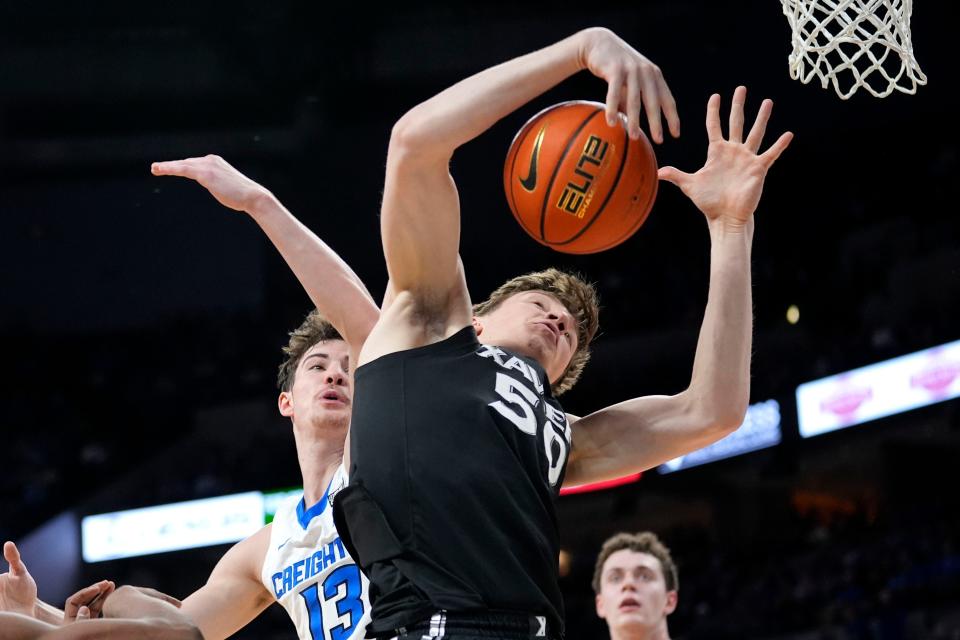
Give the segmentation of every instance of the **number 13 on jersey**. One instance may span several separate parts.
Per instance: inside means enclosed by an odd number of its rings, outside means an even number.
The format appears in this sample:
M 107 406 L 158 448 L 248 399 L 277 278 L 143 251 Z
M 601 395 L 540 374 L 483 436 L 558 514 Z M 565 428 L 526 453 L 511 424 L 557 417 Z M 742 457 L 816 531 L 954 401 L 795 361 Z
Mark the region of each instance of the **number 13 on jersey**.
M 304 599 L 309 615 L 310 630 L 313 640 L 346 640 L 352 636 L 364 613 L 364 604 L 362 598 L 362 583 L 359 568 L 354 564 L 349 564 L 340 567 L 331 572 L 321 584 L 314 584 L 302 590 L 299 595 Z M 337 623 L 327 630 L 325 624 L 323 612 L 324 603 L 333 603 L 337 616 L 326 624 Z

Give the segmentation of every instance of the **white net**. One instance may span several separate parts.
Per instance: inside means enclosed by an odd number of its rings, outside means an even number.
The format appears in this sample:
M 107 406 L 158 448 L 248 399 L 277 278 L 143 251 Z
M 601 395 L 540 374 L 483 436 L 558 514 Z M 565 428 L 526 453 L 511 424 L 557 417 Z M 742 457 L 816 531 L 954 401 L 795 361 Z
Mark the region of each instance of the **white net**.
M 783 11 L 791 25 L 793 49 L 789 59 L 791 77 L 807 84 L 817 75 L 824 89 L 831 83 L 840 97 L 846 100 L 862 86 L 875 97 L 886 97 L 895 90 L 914 95 L 918 85 L 925 85 L 927 80 L 914 56 L 910 28 L 913 0 L 781 0 Z

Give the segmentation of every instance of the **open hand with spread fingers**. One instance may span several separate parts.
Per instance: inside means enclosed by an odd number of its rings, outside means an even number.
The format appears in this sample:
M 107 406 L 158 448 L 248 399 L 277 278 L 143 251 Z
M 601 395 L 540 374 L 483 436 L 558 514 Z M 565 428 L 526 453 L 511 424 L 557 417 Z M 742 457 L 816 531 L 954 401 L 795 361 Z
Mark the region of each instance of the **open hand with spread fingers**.
M 763 154 L 759 151 L 774 104 L 769 98 L 762 102 L 758 115 L 745 141 L 743 140 L 745 87 L 741 86 L 735 90 L 730 111 L 728 138 L 724 140 L 720 120 L 720 97 L 717 93 L 710 97 L 707 107 L 706 126 L 709 143 L 706 164 L 695 173 L 689 174 L 670 166 L 659 169 L 659 179 L 676 184 L 707 217 L 710 223 L 719 222 L 729 229 L 743 228 L 751 223 L 762 192 L 764 181 L 769 169 L 791 142 L 794 134 L 785 132 Z

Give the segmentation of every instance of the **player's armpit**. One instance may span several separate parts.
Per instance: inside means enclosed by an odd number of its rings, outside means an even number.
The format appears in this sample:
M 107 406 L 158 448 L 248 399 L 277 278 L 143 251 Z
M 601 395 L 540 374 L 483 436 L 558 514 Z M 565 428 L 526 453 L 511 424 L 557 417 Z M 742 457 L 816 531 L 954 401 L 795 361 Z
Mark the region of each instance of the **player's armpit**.
M 649 469 L 681 455 L 704 447 L 730 433 L 729 425 L 703 412 L 687 391 L 673 396 L 649 396 L 636 398 L 610 406 L 578 419 L 570 416 L 573 443 L 563 486 L 574 486 L 614 479 Z
M 271 526 L 267 525 L 252 536 L 236 544 L 223 556 L 214 569 L 205 585 L 183 600 L 180 611 L 197 625 L 207 640 L 226 638 L 235 633 L 250 622 L 275 601 L 260 581 L 259 575 L 269 542 Z

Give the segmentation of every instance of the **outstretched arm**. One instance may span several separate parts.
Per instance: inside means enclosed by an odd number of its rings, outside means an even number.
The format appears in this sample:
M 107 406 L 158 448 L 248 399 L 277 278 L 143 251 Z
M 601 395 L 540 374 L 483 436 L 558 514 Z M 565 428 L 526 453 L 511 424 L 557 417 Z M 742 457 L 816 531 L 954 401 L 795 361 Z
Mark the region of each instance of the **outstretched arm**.
M 276 600 L 264 587 L 259 578 L 259 574 L 269 543 L 271 525 L 267 525 L 254 535 L 234 545 L 219 561 L 204 586 L 186 598 L 182 603 L 181 612 L 196 624 L 207 640 L 216 640 L 229 637 L 245 626 Z
M 709 294 L 688 389 L 674 396 L 656 396 L 637 398 L 606 408 L 573 422 L 573 447 L 565 483 L 570 486 L 617 477 L 643 470 L 707 445 L 736 429 L 742 423 L 749 401 L 750 362 L 752 335 L 752 306 L 750 259 L 754 222 L 753 213 L 759 201 L 766 173 L 790 142 L 793 134 L 785 133 L 763 154 L 758 153 L 773 103 L 765 99 L 746 141 L 742 141 L 746 88 L 737 87 L 731 108 L 728 140 L 723 139 L 719 115 L 720 95 L 710 97 L 707 109 L 708 155 L 704 167 L 692 175 L 668 166 L 661 169 L 659 178 L 676 184 L 706 216 L 712 241 Z
M 151 170 L 154 175 L 185 177 L 194 180 L 204 187 L 223 205 L 234 210 L 247 213 L 261 228 L 290 267 L 322 315 L 340 332 L 351 348 L 351 354 L 355 356 L 379 316 L 379 310 L 363 283 L 348 265 L 324 242 L 293 216 L 267 189 L 245 176 L 220 157 L 209 155 L 204 157 L 174 161 L 153 163 Z
M 78 611 L 77 622 L 60 627 L 17 613 L 0 613 L 0 640 L 85 640 L 142 638 L 146 640 L 203 640 L 203 636 L 163 595 L 152 591 L 125 586 L 109 596 L 104 611 L 106 617 L 133 616 L 139 619 L 90 619 L 90 609 L 82 606 Z
M 394 126 L 389 147 L 381 222 L 383 244 L 390 279 L 400 301 L 408 291 L 419 317 L 439 314 L 449 325 L 469 323 L 469 310 L 458 256 L 460 221 L 458 193 L 447 166 L 456 148 L 493 126 L 496 121 L 583 68 L 608 81 L 607 120 L 615 124 L 618 110 L 626 113 L 630 135 L 638 137 L 641 106 L 646 110 L 653 140 L 662 140 L 660 115 L 663 110 L 674 135 L 680 134 L 674 102 L 658 68 L 608 29 L 588 29 L 550 46 L 486 70 L 456 84 L 408 112 Z

